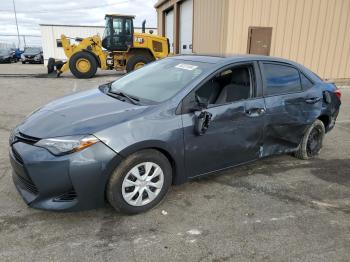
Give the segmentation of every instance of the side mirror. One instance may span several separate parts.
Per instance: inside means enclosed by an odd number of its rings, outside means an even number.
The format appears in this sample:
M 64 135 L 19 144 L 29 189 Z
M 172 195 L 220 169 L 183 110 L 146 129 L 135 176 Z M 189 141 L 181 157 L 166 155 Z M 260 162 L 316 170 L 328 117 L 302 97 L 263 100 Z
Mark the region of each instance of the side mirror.
M 205 109 L 207 109 L 209 104 L 209 101 L 207 99 L 200 97 L 197 93 L 195 96 L 196 102 L 200 108 Z
M 200 136 L 201 135 L 205 134 L 208 128 L 209 128 L 209 124 L 211 120 L 212 116 L 212 114 L 207 111 L 204 110 L 207 109 L 209 104 L 208 100 L 201 97 L 197 94 L 195 94 L 196 105 L 197 106 L 193 108 L 193 111 L 200 111 L 199 115 L 195 115 L 195 121 L 194 130 L 195 134 Z
M 212 114 L 206 111 L 202 111 L 198 116 L 197 115 L 195 121 L 194 130 L 195 134 L 199 136 L 204 135 L 209 127 L 210 122 L 212 117 Z
M 195 112 L 196 111 L 203 111 L 203 110 L 208 108 L 209 103 L 208 100 L 199 96 L 197 95 L 199 94 L 195 94 L 195 104 L 191 109 L 191 111 Z

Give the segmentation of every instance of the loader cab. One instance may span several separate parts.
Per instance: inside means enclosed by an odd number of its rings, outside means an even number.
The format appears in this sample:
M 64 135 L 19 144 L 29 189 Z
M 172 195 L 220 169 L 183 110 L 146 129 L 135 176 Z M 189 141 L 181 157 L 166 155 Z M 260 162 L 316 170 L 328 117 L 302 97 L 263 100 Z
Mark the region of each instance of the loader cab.
M 109 51 L 126 51 L 132 46 L 133 42 L 133 35 L 134 31 L 133 22 L 134 16 L 114 15 L 105 15 L 105 29 L 102 40 L 102 46 Z

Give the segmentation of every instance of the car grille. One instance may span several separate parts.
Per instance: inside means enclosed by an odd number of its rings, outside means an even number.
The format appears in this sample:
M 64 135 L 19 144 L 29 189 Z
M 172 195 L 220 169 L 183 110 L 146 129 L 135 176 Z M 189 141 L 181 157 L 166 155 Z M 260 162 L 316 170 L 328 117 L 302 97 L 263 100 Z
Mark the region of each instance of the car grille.
M 39 138 L 34 137 L 26 135 L 20 132 L 19 131 L 16 135 L 16 140 L 22 142 L 29 144 L 34 144 L 40 140 Z
M 35 195 L 39 194 L 38 193 L 38 189 L 37 188 L 31 180 L 30 178 L 25 178 L 15 173 L 14 172 L 14 177 L 26 190 Z
M 76 199 L 77 198 L 77 194 L 75 190 L 72 187 L 72 189 L 65 193 L 59 196 L 54 199 L 55 202 L 70 202 Z

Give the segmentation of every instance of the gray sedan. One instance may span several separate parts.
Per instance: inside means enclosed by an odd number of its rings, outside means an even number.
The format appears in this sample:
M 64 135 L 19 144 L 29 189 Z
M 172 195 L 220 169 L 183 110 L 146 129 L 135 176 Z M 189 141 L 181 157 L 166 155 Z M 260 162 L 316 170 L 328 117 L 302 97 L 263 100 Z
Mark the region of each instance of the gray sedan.
M 71 95 L 52 102 L 37 110 L 15 128 L 10 137 L 10 157 L 13 170 L 13 180 L 24 200 L 30 207 L 51 210 L 79 210 L 103 206 L 107 200 L 117 211 L 132 214 L 146 211 L 158 204 L 164 197 L 172 183 L 177 185 L 198 177 L 275 154 L 292 153 L 300 159 L 309 159 L 319 154 L 325 134 L 333 128 L 339 111 L 341 94 L 335 85 L 323 82 L 317 75 L 300 65 L 290 61 L 277 58 L 254 56 L 214 57 L 206 56 L 177 56 L 154 62 L 111 83 L 105 84 L 96 89 Z

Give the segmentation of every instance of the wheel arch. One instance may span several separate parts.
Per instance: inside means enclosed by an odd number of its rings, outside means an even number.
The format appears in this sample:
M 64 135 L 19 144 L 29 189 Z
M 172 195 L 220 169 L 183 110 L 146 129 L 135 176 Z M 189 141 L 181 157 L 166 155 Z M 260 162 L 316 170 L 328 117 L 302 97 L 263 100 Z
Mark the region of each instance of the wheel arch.
M 145 141 L 134 144 L 122 150 L 119 154 L 124 158 L 125 158 L 134 153 L 141 150 L 150 149 L 156 150 L 163 154 L 168 160 L 172 167 L 172 184 L 176 185 L 184 183 L 187 181 L 187 177 L 185 176 L 185 172 L 183 160 L 183 156 L 177 156 L 177 154 L 171 150 L 171 147 L 164 142 L 155 140 Z
M 317 119 L 323 122 L 326 132 L 328 131 L 329 126 L 331 122 L 331 117 L 329 115 L 325 114 L 321 114 Z
M 127 53 L 127 58 L 129 59 L 131 56 L 136 55 L 147 55 L 151 57 L 155 60 L 156 60 L 156 58 L 154 54 L 150 49 L 146 48 L 137 48 L 133 47 L 135 48 L 130 48 L 128 52 Z

